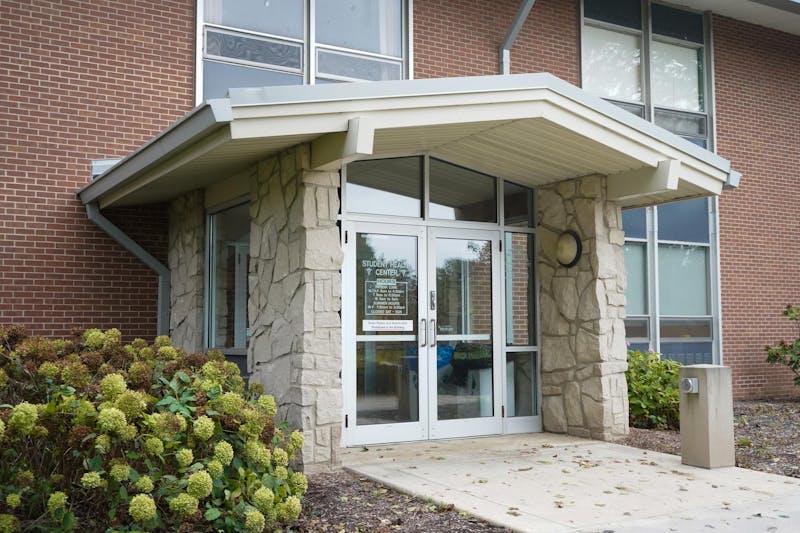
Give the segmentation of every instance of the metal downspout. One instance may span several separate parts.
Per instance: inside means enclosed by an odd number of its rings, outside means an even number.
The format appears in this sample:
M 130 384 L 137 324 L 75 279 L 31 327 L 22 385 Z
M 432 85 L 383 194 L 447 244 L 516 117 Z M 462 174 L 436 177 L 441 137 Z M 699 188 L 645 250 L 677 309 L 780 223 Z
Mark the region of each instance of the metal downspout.
M 157 335 L 169 335 L 170 295 L 170 270 L 109 220 L 102 215 L 96 202 L 86 204 L 87 217 L 102 230 L 156 273 L 158 277 L 157 308 Z
M 499 51 L 500 73 L 506 75 L 510 74 L 510 51 L 518 34 L 527 18 L 529 13 L 534 5 L 536 0 L 523 0 L 514 18 L 506 36 L 501 46 Z

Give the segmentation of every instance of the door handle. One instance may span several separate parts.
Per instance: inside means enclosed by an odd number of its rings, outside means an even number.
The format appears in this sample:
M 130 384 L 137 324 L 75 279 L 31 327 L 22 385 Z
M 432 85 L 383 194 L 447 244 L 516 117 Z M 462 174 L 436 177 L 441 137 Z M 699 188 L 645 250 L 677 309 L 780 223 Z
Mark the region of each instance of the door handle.
M 431 341 L 430 346 L 435 347 L 437 343 L 436 336 L 437 336 L 436 329 L 436 320 L 432 319 L 430 320 L 431 326 Z
M 420 322 L 419 335 L 421 339 L 420 347 L 425 347 L 427 343 L 427 325 L 425 319 L 421 319 Z

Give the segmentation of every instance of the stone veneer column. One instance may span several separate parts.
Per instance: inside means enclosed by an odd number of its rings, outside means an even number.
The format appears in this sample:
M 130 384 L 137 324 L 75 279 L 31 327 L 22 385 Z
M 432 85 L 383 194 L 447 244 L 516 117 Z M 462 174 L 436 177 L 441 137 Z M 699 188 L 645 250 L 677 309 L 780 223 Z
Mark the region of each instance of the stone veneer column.
M 303 465 L 338 463 L 342 420 L 340 296 L 342 252 L 337 217 L 339 209 L 339 172 L 309 171 L 309 147 L 305 145 L 259 163 L 256 176 L 251 183 L 251 233 L 248 313 L 251 333 L 248 356 L 252 371 L 252 379 L 263 384 L 268 392 L 275 395 L 280 408 L 279 417 L 285 416 L 290 425 L 303 430 L 306 440 L 301 454 Z
M 597 176 L 590 176 L 538 189 L 539 230 L 540 248 L 538 267 L 540 284 L 542 413 L 544 430 L 606 440 L 628 433 L 628 400 L 625 376 L 627 352 L 624 329 L 626 280 L 620 208 L 606 200 L 606 178 Z M 583 247 L 583 254 L 578 264 L 568 269 L 560 266 L 555 258 L 557 237 L 566 229 L 572 229 L 580 235 Z
M 171 273 L 170 314 L 170 330 L 173 344 L 189 352 L 201 351 L 203 347 L 202 337 L 204 328 L 203 306 L 204 292 L 204 232 L 205 224 L 203 191 L 196 190 L 179 197 L 171 202 L 169 211 L 168 265 Z

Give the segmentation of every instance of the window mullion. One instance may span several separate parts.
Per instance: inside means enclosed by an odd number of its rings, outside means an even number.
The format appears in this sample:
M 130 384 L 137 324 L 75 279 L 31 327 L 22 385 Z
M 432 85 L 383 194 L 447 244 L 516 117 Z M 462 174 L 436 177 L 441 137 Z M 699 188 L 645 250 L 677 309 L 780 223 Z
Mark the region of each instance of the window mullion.
M 316 49 L 315 0 L 307 0 L 305 7 L 305 17 L 306 15 L 305 28 L 306 34 L 305 38 L 306 48 L 306 72 L 305 79 L 307 83 L 312 85 L 316 83 Z
M 642 59 L 641 59 L 643 83 L 642 82 L 643 97 L 643 101 L 645 108 L 645 120 L 653 121 L 654 113 L 652 98 L 651 83 L 651 62 L 652 36 L 651 9 L 649 0 L 642 0 Z
M 657 219 L 656 207 L 647 208 L 648 261 L 650 265 L 648 269 L 649 311 L 652 331 L 651 332 L 651 345 L 654 350 L 660 353 L 660 335 L 659 312 L 659 297 L 658 284 L 659 274 L 657 236 L 658 236 Z

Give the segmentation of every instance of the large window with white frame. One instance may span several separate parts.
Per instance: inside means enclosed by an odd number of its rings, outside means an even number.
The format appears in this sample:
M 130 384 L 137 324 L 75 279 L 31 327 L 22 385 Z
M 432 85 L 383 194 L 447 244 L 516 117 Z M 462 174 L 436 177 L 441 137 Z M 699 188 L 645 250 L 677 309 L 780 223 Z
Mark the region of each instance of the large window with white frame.
M 702 14 L 647 0 L 583 0 L 582 55 L 583 88 L 704 148 L 712 148 L 708 65 L 710 61 L 708 22 Z M 625 260 L 628 277 L 626 330 L 631 349 L 654 349 L 666 357 L 690 364 L 719 362 L 718 282 L 715 199 L 697 199 L 653 207 L 623 211 L 623 226 L 626 233 Z
M 409 20 L 410 0 L 248 0 L 198 0 L 198 49 L 202 51 L 198 59 L 199 101 L 224 96 L 229 88 L 362 81 L 394 80 L 408 78 Z

